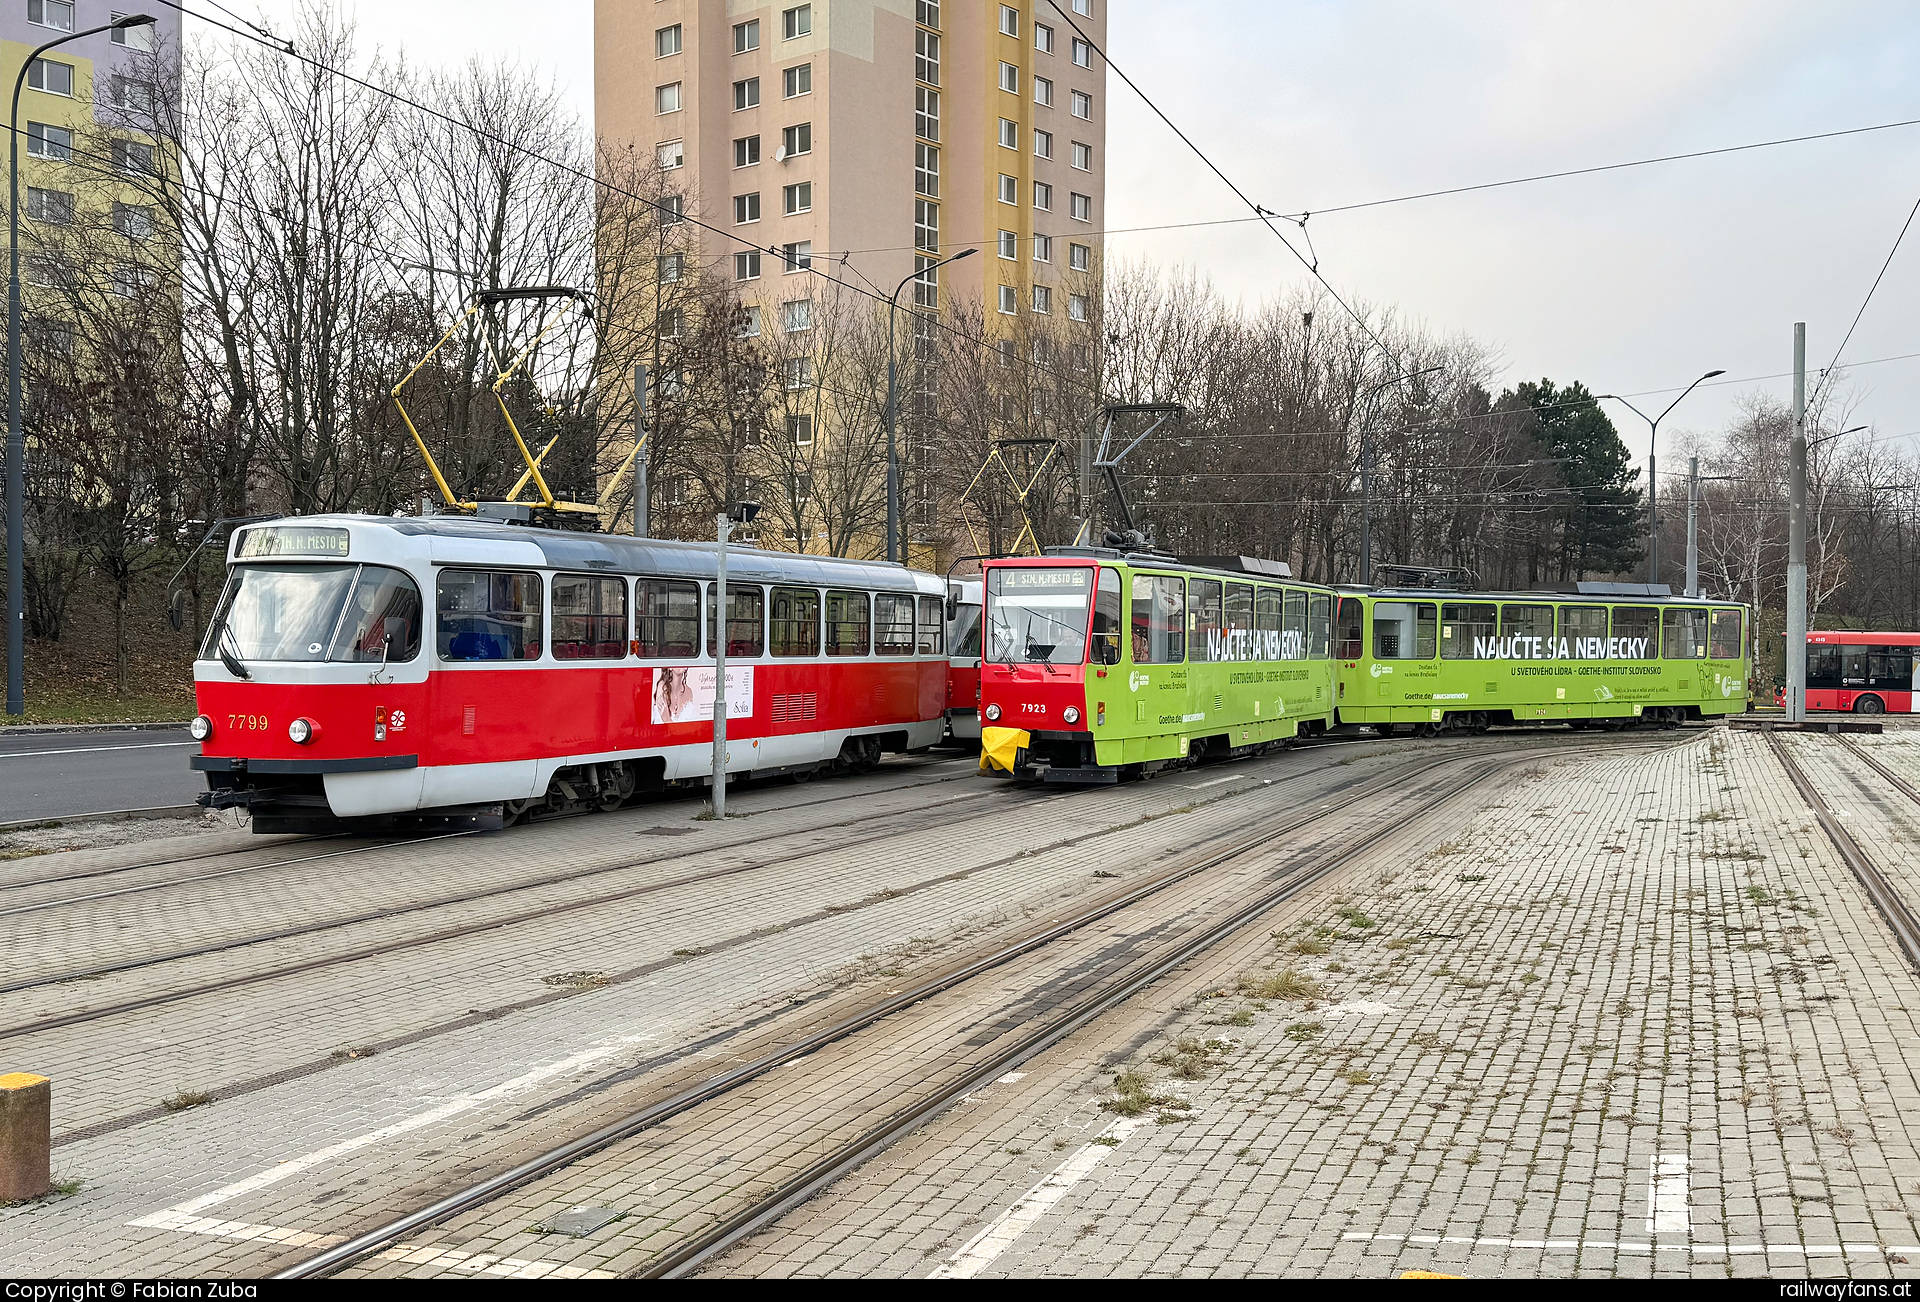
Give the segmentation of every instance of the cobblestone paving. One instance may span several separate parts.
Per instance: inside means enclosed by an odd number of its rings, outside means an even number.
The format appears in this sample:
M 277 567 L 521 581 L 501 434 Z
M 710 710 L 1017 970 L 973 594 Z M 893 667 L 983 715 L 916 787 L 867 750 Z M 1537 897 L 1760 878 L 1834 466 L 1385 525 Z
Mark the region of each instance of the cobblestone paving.
M 1450 836 L 1374 862 L 1342 889 L 1275 911 L 1270 930 L 1219 951 L 930 1125 L 708 1269 L 711 1274 L 1247 1275 L 1375 1276 L 1417 1269 L 1477 1276 L 1920 1274 L 1919 981 L 1758 735 L 1718 730 L 1671 752 L 1546 761 Z M 1838 739 L 1806 737 L 1791 742 L 1810 764 Z M 1920 752 L 1889 735 L 1884 752 Z

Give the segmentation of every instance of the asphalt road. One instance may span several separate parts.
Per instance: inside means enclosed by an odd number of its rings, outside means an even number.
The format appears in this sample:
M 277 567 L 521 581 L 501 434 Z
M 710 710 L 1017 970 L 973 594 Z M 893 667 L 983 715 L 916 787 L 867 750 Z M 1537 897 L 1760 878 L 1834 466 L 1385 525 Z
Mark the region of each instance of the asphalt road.
M 0 733 L 0 823 L 36 818 L 56 818 L 116 810 L 190 804 L 204 787 L 204 777 L 188 768 L 188 759 L 198 748 L 183 730 L 131 730 L 122 732 L 33 733 L 10 736 Z

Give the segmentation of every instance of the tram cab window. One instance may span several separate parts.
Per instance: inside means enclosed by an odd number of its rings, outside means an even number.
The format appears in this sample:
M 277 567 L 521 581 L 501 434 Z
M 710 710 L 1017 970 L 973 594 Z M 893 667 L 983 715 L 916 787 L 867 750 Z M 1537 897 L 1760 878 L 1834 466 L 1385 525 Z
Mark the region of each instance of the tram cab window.
M 700 586 L 692 582 L 655 580 L 641 580 L 635 584 L 635 634 L 632 648 L 635 655 L 644 658 L 692 658 L 698 654 L 700 619 Z
M 1309 596 L 1309 658 L 1317 660 L 1326 660 L 1330 657 L 1332 638 L 1332 597 L 1328 594 L 1316 593 Z
M 944 617 L 944 603 L 939 597 L 921 596 L 918 600 L 919 621 L 918 628 L 918 653 L 922 655 L 938 655 L 943 653 Z
M 1344 597 L 1339 600 L 1336 628 L 1335 659 L 1352 661 L 1359 660 L 1364 654 L 1364 604 L 1360 598 Z
M 914 654 L 916 621 L 915 598 L 911 595 L 879 593 L 874 595 L 874 634 L 875 654 L 885 656 L 908 656 Z
M 1612 638 L 1628 644 L 1614 648 L 1615 658 L 1638 659 L 1654 659 L 1658 653 L 1658 609 L 1641 607 L 1614 607 L 1612 613 Z
M 1111 568 L 1102 568 L 1099 573 L 1094 602 L 1089 653 L 1090 663 L 1112 665 L 1120 662 L 1124 621 L 1122 580 L 1119 572 Z
M 1807 687 L 1812 688 L 1836 689 L 1841 686 L 1842 666 L 1840 647 L 1833 645 L 1810 645 L 1807 651 Z
M 1140 664 L 1182 663 L 1185 659 L 1186 602 L 1183 580 L 1175 576 L 1135 574 L 1132 580 L 1131 609 L 1131 632 L 1134 662 Z
M 624 658 L 628 651 L 627 620 L 628 597 L 626 580 L 616 576 L 573 575 L 561 574 L 552 579 L 552 655 L 559 660 Z
M 982 653 L 982 605 L 970 603 L 956 603 L 954 617 L 947 629 L 947 640 L 950 647 L 950 655 L 960 657 L 979 657 Z
M 403 571 L 377 566 L 362 566 L 334 637 L 328 659 L 337 662 L 401 663 L 414 659 L 421 643 L 421 599 L 417 585 Z
M 1281 646 L 1281 660 L 1302 660 L 1306 658 L 1307 622 L 1307 595 L 1304 591 L 1289 589 L 1284 592 Z
M 1717 660 L 1738 660 L 1743 657 L 1744 643 L 1741 611 L 1737 609 L 1719 609 L 1712 612 L 1710 640 L 1710 658 Z
M 1079 664 L 1085 658 L 1094 584 L 1093 568 L 1032 565 L 989 567 L 985 578 L 986 658 L 998 664 Z
M 1374 655 L 1376 659 L 1430 660 L 1436 657 L 1437 630 L 1436 607 L 1433 603 L 1376 602 L 1373 609 L 1374 625 Z
M 1226 634 L 1223 658 L 1231 660 L 1259 659 L 1253 635 L 1253 589 L 1252 585 L 1226 584 L 1224 604 Z
M 1509 604 L 1502 607 L 1501 637 L 1506 638 L 1551 639 L 1554 634 L 1554 608 L 1549 605 L 1533 605 Z
M 868 654 L 870 626 L 868 596 L 864 593 L 834 590 L 827 593 L 826 637 L 826 656 L 864 656 Z
M 447 661 L 532 660 L 540 658 L 542 627 L 542 583 L 537 573 L 442 570 L 437 581 L 437 647 L 440 658 Z
M 764 592 L 759 585 L 737 585 L 730 582 L 727 586 L 727 658 L 732 659 L 757 658 L 763 654 L 764 615 Z M 707 656 L 714 656 L 716 644 L 715 583 L 706 584 Z
M 1218 580 L 1194 579 L 1189 581 L 1189 610 L 1193 660 L 1210 662 L 1225 659 L 1224 642 L 1223 586 Z
M 421 597 L 414 581 L 402 571 L 371 565 L 236 564 L 200 655 L 204 659 L 217 659 L 222 642 L 243 661 L 270 660 L 401 663 L 417 656 L 421 638 Z
M 1662 657 L 1669 659 L 1687 659 L 1704 658 L 1707 654 L 1708 613 L 1704 609 L 1690 608 L 1669 608 L 1664 611 Z
M 819 654 L 820 638 L 820 593 L 811 589 L 775 587 L 771 594 L 771 614 L 769 624 L 772 656 L 777 657 L 811 657 Z
M 1441 609 L 1440 656 L 1446 660 L 1468 660 L 1490 658 L 1486 643 L 1496 638 L 1496 606 L 1490 603 L 1444 603 Z
M 1568 605 L 1559 609 L 1559 637 L 1569 641 L 1571 651 L 1576 658 L 1598 658 L 1591 643 L 1604 641 L 1607 636 L 1607 608 L 1600 606 L 1586 606 Z M 1585 652 L 1581 648 L 1583 641 L 1589 644 Z

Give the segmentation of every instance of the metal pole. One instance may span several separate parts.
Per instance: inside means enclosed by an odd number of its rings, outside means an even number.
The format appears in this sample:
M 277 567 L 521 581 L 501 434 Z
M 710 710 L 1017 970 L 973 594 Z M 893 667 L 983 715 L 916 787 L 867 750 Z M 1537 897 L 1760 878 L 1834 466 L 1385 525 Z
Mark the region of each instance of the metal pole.
M 1687 528 L 1686 581 L 1685 593 L 1689 597 L 1699 597 L 1697 536 L 1698 476 L 1698 457 L 1693 455 L 1690 459 Z
M 727 546 L 731 521 L 726 513 L 717 515 L 717 576 L 714 605 L 716 625 L 713 631 L 715 678 L 713 711 L 712 796 L 713 815 L 717 819 L 725 818 L 727 722 L 726 704 L 727 594 Z
M 634 521 L 634 537 L 640 538 L 648 537 L 650 528 L 649 509 L 648 449 L 638 446 L 646 439 L 648 369 L 645 363 L 636 363 L 634 370 L 634 430 L 637 447 L 633 461 Z
M 1787 705 L 1789 721 L 1802 722 L 1805 716 L 1807 613 L 1806 514 L 1807 499 L 1807 446 L 1805 424 L 1805 323 L 1794 324 L 1793 422 L 1790 449 L 1790 507 L 1786 645 Z
M 1097 408 L 1089 417 L 1081 435 L 1078 459 L 1078 488 L 1081 514 L 1085 531 L 1085 543 L 1090 546 L 1099 546 L 1101 541 L 1096 531 L 1093 482 L 1094 430 L 1102 414 Z
M 1371 585 L 1371 552 L 1370 531 L 1372 488 L 1372 456 L 1371 425 L 1370 419 L 1363 425 L 1362 458 L 1363 513 L 1361 524 L 1361 583 Z
M 1650 423 L 1650 445 L 1648 471 L 1649 520 L 1649 562 L 1648 583 L 1655 584 L 1659 583 L 1659 539 L 1657 517 L 1657 493 L 1656 452 L 1658 418 Z
M 899 472 L 896 449 L 896 381 L 895 338 L 899 291 L 906 282 L 896 289 L 890 301 L 886 413 L 887 436 L 886 527 L 886 551 L 888 563 L 899 562 Z

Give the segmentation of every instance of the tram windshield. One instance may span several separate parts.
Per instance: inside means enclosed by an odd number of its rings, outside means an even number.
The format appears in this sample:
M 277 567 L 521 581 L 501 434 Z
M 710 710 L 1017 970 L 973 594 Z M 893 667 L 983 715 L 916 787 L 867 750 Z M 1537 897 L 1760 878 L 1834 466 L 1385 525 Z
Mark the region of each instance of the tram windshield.
M 244 564 L 234 566 L 219 610 L 209 627 L 201 658 L 218 658 L 223 648 L 242 661 L 288 661 L 400 662 L 412 659 L 419 649 L 421 602 L 417 586 L 404 572 L 380 566 L 345 564 Z
M 999 663 L 1080 664 L 1084 658 L 1093 586 L 1092 569 L 1049 567 L 994 567 L 987 571 L 987 659 Z

